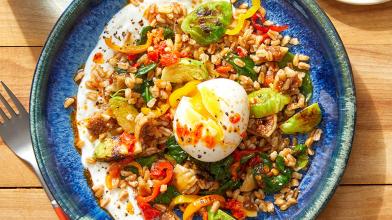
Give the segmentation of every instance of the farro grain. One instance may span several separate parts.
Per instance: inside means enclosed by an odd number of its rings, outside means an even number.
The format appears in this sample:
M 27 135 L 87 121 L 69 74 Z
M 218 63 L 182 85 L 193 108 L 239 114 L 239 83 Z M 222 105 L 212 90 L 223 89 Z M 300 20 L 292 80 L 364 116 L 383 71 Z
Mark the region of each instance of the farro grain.
M 124 200 L 128 199 L 129 194 L 127 190 L 121 190 L 119 197 L 120 202 L 121 201 L 126 201 Z
M 284 204 L 285 202 L 283 199 L 279 198 L 277 199 L 275 199 L 274 204 L 280 206 Z
M 95 196 L 98 198 L 100 198 L 103 194 L 104 190 L 104 186 L 101 184 L 97 185 L 94 185 L 92 188 L 93 191 Z
M 84 69 L 82 69 L 78 70 L 78 71 L 74 78 L 74 81 L 78 83 L 83 78 L 85 74 Z
M 273 46 L 277 46 L 281 44 L 279 43 L 281 43 L 279 39 L 271 41 L 271 45 Z
M 274 206 L 272 202 L 266 202 L 267 206 L 267 212 L 271 212 L 269 213 L 274 212 Z
M 70 98 L 66 98 L 64 102 L 64 108 L 69 108 L 75 101 L 76 100 L 72 97 L 68 97 Z
M 302 61 L 307 61 L 311 58 L 310 57 L 306 55 L 300 54 L 299 56 L 299 60 Z
M 291 38 L 289 37 L 291 36 L 285 35 L 282 40 L 281 42 L 281 46 L 286 46 L 289 42 Z
M 100 206 L 104 208 L 105 207 L 109 204 L 110 200 L 110 197 L 106 197 L 108 198 L 102 198 L 100 201 Z
M 83 142 L 85 141 L 80 140 L 79 138 L 76 143 L 77 144 L 75 144 L 78 149 L 82 149 L 85 143 Z
M 273 161 L 275 161 L 275 160 L 278 155 L 277 151 L 273 151 L 270 155 L 270 159 Z
M 215 213 L 217 210 L 218 212 L 218 210 L 220 206 L 220 202 L 218 201 L 214 201 L 211 207 L 210 211 L 213 213 Z
M 86 158 L 86 163 L 91 164 L 95 164 L 96 162 L 96 161 L 93 157 L 90 157 Z
M 292 62 L 294 66 L 298 66 L 299 62 L 299 55 L 297 54 L 295 54 Z
M 289 43 L 293 45 L 298 45 L 299 43 L 299 42 L 298 38 L 294 38 L 290 39 Z
M 280 210 L 284 211 L 288 209 L 289 207 L 289 206 L 286 202 L 284 205 L 283 203 L 280 207 L 279 205 Z
M 164 184 L 160 186 L 160 192 L 163 193 L 167 191 L 167 186 L 168 185 Z
M 274 24 L 275 23 L 269 20 L 266 20 L 263 24 L 263 25 L 268 26 L 270 26 Z
M 310 69 L 310 65 L 304 62 L 299 62 L 298 64 L 298 68 L 302 70 L 309 70 Z

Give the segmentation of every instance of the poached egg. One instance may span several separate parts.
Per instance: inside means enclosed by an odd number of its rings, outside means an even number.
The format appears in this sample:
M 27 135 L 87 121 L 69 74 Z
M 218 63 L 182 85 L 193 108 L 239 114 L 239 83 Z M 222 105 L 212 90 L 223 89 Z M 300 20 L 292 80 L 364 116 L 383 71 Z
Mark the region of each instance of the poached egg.
M 249 107 L 247 93 L 241 85 L 234 81 L 227 79 L 219 78 L 221 79 L 214 79 L 203 82 L 197 85 L 197 91 L 193 92 L 191 97 L 182 97 L 174 115 L 173 127 L 173 131 L 177 141 L 182 148 L 184 150 L 193 157 L 201 161 L 208 162 L 213 162 L 221 160 L 231 154 L 237 147 L 246 133 L 249 117 Z

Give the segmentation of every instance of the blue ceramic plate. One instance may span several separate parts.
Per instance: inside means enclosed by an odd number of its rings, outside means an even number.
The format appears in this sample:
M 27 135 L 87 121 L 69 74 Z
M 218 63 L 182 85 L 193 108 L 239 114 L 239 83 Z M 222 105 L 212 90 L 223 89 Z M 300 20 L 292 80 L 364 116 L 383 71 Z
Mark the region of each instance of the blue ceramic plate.
M 105 23 L 126 4 L 126 0 L 74 0 L 66 10 L 57 23 L 47 41 L 37 65 L 31 92 L 30 108 L 31 118 L 31 131 L 35 154 L 42 174 L 52 193 L 65 212 L 73 219 L 110 219 L 107 213 L 98 206 L 84 176 L 84 172 L 80 157 L 74 146 L 70 119 L 70 110 L 63 109 L 63 102 L 66 97 L 74 96 L 77 92 L 77 86 L 73 80 L 73 74 L 87 59 L 104 27 Z M 346 53 L 338 34 L 325 14 L 313 0 L 269 0 L 263 2 L 268 12 L 268 18 L 280 24 L 288 24 L 290 27 L 286 34 L 298 37 L 301 44 L 290 49 L 295 52 L 300 52 L 311 57 L 311 74 L 314 85 L 314 96 L 312 102 L 320 102 L 323 112 L 323 120 L 321 127 L 324 132 L 322 140 L 317 143 L 315 156 L 300 186 L 301 192 L 297 204 L 284 212 L 278 211 L 273 214 L 260 214 L 258 219 L 310 219 L 317 216 L 330 198 L 339 182 L 345 168 L 350 152 L 354 130 L 356 106 L 355 92 L 350 64 Z

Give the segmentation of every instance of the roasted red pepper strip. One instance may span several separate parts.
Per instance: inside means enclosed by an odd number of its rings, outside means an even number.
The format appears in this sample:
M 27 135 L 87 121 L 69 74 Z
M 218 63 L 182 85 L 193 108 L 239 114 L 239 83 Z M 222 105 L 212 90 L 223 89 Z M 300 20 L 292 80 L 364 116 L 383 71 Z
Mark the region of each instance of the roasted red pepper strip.
M 155 50 L 154 51 L 148 52 L 147 55 L 150 60 L 154 62 L 158 62 L 159 58 L 159 51 Z
M 273 25 L 275 26 L 270 26 L 269 29 L 277 32 L 281 32 L 287 29 L 288 29 L 288 25 L 277 26 Z
M 180 55 L 176 53 L 168 53 L 166 54 L 162 54 L 161 57 L 160 61 L 160 65 L 164 67 L 173 65 L 179 62 L 180 60 Z
M 265 18 L 259 13 L 257 13 L 253 15 L 251 19 L 252 21 L 253 26 L 256 30 L 261 32 L 262 33 L 266 33 L 268 32 L 268 28 L 263 26 L 264 21 L 265 23 Z
M 171 181 L 173 174 L 173 167 L 169 162 L 165 161 L 161 161 L 154 163 L 152 168 L 151 169 L 151 173 L 153 178 L 157 178 L 161 177 L 165 174 L 166 174 L 164 178 L 160 180 L 159 179 L 155 180 L 152 194 L 146 197 L 139 195 L 136 198 L 138 202 L 145 202 L 145 203 L 153 201 L 159 194 L 161 185 L 167 184 Z
M 160 186 L 162 185 L 156 185 L 153 187 L 153 191 L 152 194 L 148 196 L 144 196 L 138 195 L 136 199 L 138 202 L 139 203 L 147 203 L 152 201 L 158 196 L 160 191 Z
M 156 209 L 154 209 L 151 205 L 147 203 L 141 202 L 138 201 L 138 205 L 140 208 L 143 214 L 143 216 L 145 220 L 152 220 L 159 219 L 161 212 Z
M 247 55 L 247 51 L 243 48 L 239 46 L 239 47 L 236 48 L 237 55 L 241 57 L 242 58 L 246 57 Z
M 253 27 L 257 30 L 259 34 L 264 34 L 268 32 L 270 30 L 278 32 L 281 32 L 287 29 L 288 29 L 288 25 L 279 26 L 275 25 L 269 26 L 264 26 L 263 24 L 265 21 L 265 17 L 260 14 L 261 13 L 257 13 L 253 15 L 251 19 L 252 21 Z M 266 38 L 265 36 L 264 39 Z
M 158 185 L 168 184 L 171 180 L 173 175 L 173 166 L 170 162 L 166 161 L 160 161 L 156 163 L 152 166 L 151 173 L 160 173 L 160 174 L 165 171 L 166 175 L 163 179 L 159 180 L 155 180 L 155 183 Z M 153 178 L 155 177 L 153 176 L 152 176 Z
M 233 152 L 233 156 L 235 161 L 240 161 L 242 157 L 243 157 L 250 154 L 254 153 L 261 152 L 261 149 L 256 149 L 252 150 L 237 150 Z
M 238 178 L 238 174 L 240 166 L 240 162 L 238 161 L 234 163 L 233 163 L 230 168 L 231 175 L 234 180 L 237 180 Z
M 134 146 L 136 142 L 136 140 L 135 136 L 126 132 L 122 132 L 124 133 L 120 136 L 120 139 L 121 143 L 127 146 L 128 147 L 128 151 L 132 153 L 134 152 Z
M 248 162 L 249 167 L 253 167 L 261 163 L 261 159 L 259 155 L 258 155 L 254 157 L 249 161 L 249 164 Z
M 243 205 L 242 203 L 236 200 L 232 199 L 230 199 L 225 203 L 224 207 L 230 210 L 233 216 L 237 219 L 245 219 L 245 214 L 244 210 Z

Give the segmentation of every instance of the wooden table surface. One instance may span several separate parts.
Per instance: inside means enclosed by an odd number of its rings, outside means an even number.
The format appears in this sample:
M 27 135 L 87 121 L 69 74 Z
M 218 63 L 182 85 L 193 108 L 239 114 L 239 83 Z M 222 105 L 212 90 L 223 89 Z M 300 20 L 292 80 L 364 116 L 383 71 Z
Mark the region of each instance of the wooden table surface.
M 355 80 L 358 108 L 355 138 L 349 163 L 342 181 L 331 201 L 318 219 L 392 219 L 392 78 L 392 2 L 374 6 L 352 6 L 339 3 L 332 0 L 319 0 L 320 5 L 326 12 L 334 24 L 340 35 L 348 52 L 352 65 Z M 66 6 L 72 0 L 0 0 L 0 79 L 8 85 L 28 108 L 30 87 L 35 65 L 48 34 L 57 19 Z M 48 200 L 35 176 L 4 144 L 0 142 L 0 219 L 26 219 L 33 220 L 56 219 Z

